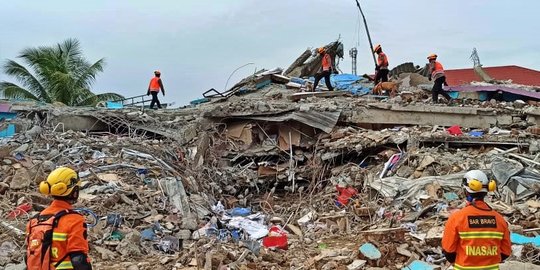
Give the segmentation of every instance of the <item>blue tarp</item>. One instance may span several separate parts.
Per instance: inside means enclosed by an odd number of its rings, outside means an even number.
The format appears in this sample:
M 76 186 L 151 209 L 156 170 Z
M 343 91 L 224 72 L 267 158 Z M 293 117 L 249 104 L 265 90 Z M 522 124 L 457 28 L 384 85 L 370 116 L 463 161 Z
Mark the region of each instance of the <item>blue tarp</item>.
M 0 138 L 12 137 L 15 133 L 15 125 L 13 124 L 8 124 L 8 125 L 6 129 L 0 131 Z
M 15 133 L 16 132 L 16 128 L 14 124 L 8 124 L 6 128 L 0 131 L 0 138 L 12 137 Z M 6 112 L 0 112 L 0 119 L 10 120 L 16 118 L 17 114 L 18 113 Z
M 511 233 L 511 236 L 510 236 L 512 244 L 521 244 L 519 245 L 528 244 L 532 244 L 538 247 L 540 247 L 540 236 L 533 237 L 529 237 L 516 233 Z
M 355 95 L 363 95 L 367 94 L 371 92 L 371 88 L 364 86 L 359 82 L 366 80 L 366 79 L 356 75 L 350 74 L 331 74 L 331 83 L 333 87 L 337 90 L 348 91 Z M 323 77 L 319 83 L 319 85 L 325 85 L 325 80 Z M 314 83 L 314 78 L 312 77 L 308 79 Z
M 407 266 L 403 268 L 400 269 L 403 270 L 432 270 L 436 268 L 434 266 L 422 261 L 416 260 Z
M 191 106 L 192 105 L 196 105 L 208 102 L 211 100 L 208 98 L 200 98 L 202 99 L 198 99 L 190 101 Z
M 122 102 L 116 102 L 110 101 L 106 101 L 106 107 L 109 109 L 122 109 L 123 107 L 123 106 Z

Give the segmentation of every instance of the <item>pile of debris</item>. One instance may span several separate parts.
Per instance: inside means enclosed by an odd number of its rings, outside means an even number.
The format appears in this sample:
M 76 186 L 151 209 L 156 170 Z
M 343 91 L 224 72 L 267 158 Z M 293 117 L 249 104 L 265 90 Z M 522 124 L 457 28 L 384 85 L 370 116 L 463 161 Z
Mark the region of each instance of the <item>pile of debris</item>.
M 69 166 L 78 170 L 82 181 L 80 200 L 75 206 L 87 219 L 93 263 L 99 269 L 301 269 L 432 269 L 444 269 L 445 261 L 440 246 L 443 225 L 450 213 L 464 206 L 461 182 L 464 172 L 471 169 L 484 170 L 498 181 L 499 189 L 489 199 L 491 206 L 505 216 L 511 225 L 513 254 L 507 267 L 530 267 L 540 264 L 540 173 L 537 169 L 540 153 L 538 119 L 540 111 L 534 104 L 517 105 L 510 103 L 464 100 L 451 106 L 423 104 L 426 93 L 420 86 L 426 82 L 415 67 L 397 75 L 403 82 L 401 96 L 389 100 L 359 92 L 369 89 L 367 80 L 335 76 L 349 90 L 334 92 L 301 92 L 309 82 L 310 71 L 314 68 L 309 56 L 304 56 L 283 74 L 281 69 L 261 72 L 247 78 L 226 93 L 213 92 L 190 107 L 176 110 L 142 111 L 137 108 L 110 110 L 103 108 L 71 108 L 12 104 L 10 113 L 16 114 L 4 122 L 13 126 L 16 133 L 3 137 L 0 149 L 1 166 L 0 199 L 0 267 L 20 270 L 25 225 L 29 218 L 47 206 L 51 200 L 37 193 L 37 185 L 57 166 Z M 329 47 L 339 51 L 340 43 L 331 43 Z

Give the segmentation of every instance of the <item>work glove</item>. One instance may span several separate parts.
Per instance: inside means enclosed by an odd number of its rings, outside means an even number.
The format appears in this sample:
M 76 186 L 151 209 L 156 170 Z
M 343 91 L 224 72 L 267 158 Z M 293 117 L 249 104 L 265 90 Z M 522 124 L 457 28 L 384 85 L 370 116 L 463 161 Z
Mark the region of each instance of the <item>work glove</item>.
M 432 80 L 431 75 L 428 76 L 428 77 L 429 82 L 430 81 Z
M 378 71 L 380 70 L 380 66 L 378 65 L 377 64 L 375 70 Z
M 147 96 L 151 95 L 150 94 L 150 91 L 147 91 Z
M 444 82 L 444 85 L 447 86 L 448 86 L 448 84 L 445 80 Z
M 165 96 L 165 94 L 166 93 L 162 92 L 163 96 Z

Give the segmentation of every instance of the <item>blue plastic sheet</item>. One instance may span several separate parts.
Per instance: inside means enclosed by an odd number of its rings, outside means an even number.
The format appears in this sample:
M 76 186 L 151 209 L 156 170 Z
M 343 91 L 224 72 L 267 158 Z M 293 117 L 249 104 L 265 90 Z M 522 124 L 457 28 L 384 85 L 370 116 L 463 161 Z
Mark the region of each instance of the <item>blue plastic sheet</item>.
M 473 137 L 482 137 L 484 133 L 483 131 L 472 131 L 468 133 L 470 134 L 469 135 Z
M 443 194 L 443 197 L 446 199 L 444 200 L 451 201 L 458 200 L 459 198 L 459 196 L 454 192 L 447 192 Z
M 331 83 L 335 90 L 348 91 L 355 95 L 365 95 L 371 92 L 371 88 L 363 86 L 360 82 L 364 81 L 367 79 L 351 74 L 331 74 Z M 325 79 L 323 78 L 319 81 L 319 85 L 325 85 Z M 314 77 L 310 77 L 309 80 L 314 83 Z M 316 88 L 319 89 L 321 88 Z
M 141 239 L 143 240 L 147 240 L 151 241 L 155 239 L 156 237 L 156 235 L 152 228 L 148 228 L 142 231 L 141 232 Z
M 540 236 L 533 237 L 529 237 L 516 233 L 511 233 L 511 236 L 510 236 L 512 244 L 521 244 L 519 245 L 528 244 L 532 244 L 536 246 L 536 247 L 540 247 Z
M 359 250 L 363 255 L 369 259 L 374 260 L 380 259 L 381 257 L 381 253 L 373 244 L 369 243 L 366 243 L 361 246 L 360 246 Z
M 406 267 L 400 269 L 405 270 L 431 270 L 435 269 L 435 267 L 425 262 L 417 260 L 415 260 L 410 264 Z
M 14 124 L 8 124 L 8 125 L 5 129 L 0 131 L 0 138 L 14 137 L 12 136 L 16 133 L 16 128 Z
M 305 80 L 300 78 L 294 77 L 293 76 L 290 80 L 291 82 L 296 83 L 303 85 L 305 84 Z
M 245 208 L 235 207 L 237 208 L 233 208 L 230 213 L 232 217 L 233 216 L 240 216 L 244 217 L 249 215 L 251 214 L 251 210 L 249 208 Z
M 334 87 L 338 90 L 348 91 L 355 95 L 363 95 L 367 94 L 372 90 L 368 87 L 365 87 L 358 82 L 364 80 L 364 78 L 351 74 L 332 74 L 331 77 L 331 82 Z
M 122 102 L 116 102 L 110 101 L 106 101 L 106 107 L 110 109 L 122 109 L 123 107 L 123 106 Z
M 196 105 L 208 102 L 211 100 L 208 98 L 200 98 L 202 99 L 198 99 L 190 101 L 191 106 L 192 105 Z

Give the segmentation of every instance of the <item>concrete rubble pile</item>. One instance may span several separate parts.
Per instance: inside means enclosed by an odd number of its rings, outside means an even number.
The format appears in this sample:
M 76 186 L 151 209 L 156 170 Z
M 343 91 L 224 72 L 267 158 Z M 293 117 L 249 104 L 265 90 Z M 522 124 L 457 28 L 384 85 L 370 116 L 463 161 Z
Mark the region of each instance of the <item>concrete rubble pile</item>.
M 138 108 L 111 110 L 100 108 L 74 108 L 13 104 L 12 111 L 19 114 L 8 122 L 17 126 L 15 136 L 2 139 L 0 150 L 2 180 L 0 184 L 0 269 L 20 269 L 25 223 L 51 201 L 37 192 L 37 184 L 58 166 L 71 166 L 79 171 L 82 184 L 80 201 L 75 205 L 87 218 L 93 264 L 99 269 L 446 269 L 440 243 L 444 223 L 451 212 L 464 206 L 461 178 L 468 169 L 482 169 L 498 181 L 498 192 L 489 197 L 489 203 L 507 218 L 512 229 L 513 255 L 501 269 L 536 269 L 540 263 L 540 185 L 539 108 L 534 104 L 462 99 L 448 105 L 424 104 L 430 93 L 421 88 L 426 82 L 421 70 L 404 66 L 394 74 L 402 80 L 399 96 L 391 99 L 364 93 L 370 87 L 367 79 L 348 80 L 340 92 L 304 92 L 310 79 L 286 76 L 295 72 L 300 76 L 312 67 L 305 55 L 299 58 L 283 76 L 281 69 L 260 72 L 243 80 L 226 93 L 207 95 L 192 106 L 176 110 L 142 111 Z

